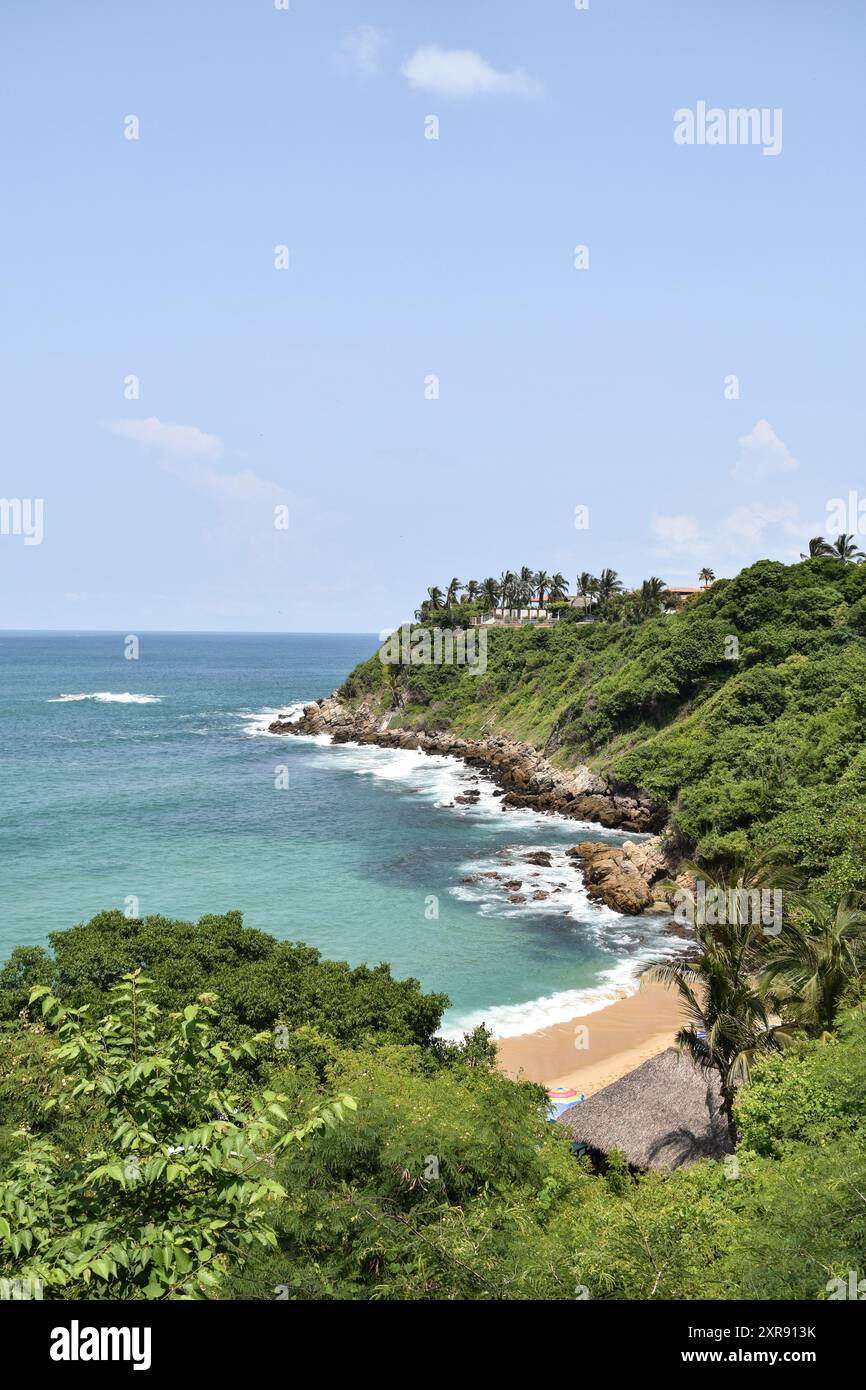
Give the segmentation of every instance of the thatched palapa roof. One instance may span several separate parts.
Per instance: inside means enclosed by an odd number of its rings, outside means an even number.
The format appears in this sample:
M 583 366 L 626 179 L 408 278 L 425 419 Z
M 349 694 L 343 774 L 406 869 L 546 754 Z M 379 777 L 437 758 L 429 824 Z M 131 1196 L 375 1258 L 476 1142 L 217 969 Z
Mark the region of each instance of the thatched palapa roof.
M 615 1148 L 624 1152 L 631 1167 L 638 1169 L 686 1166 L 701 1159 L 719 1159 L 732 1150 L 726 1119 L 722 1113 L 718 1074 L 699 1069 L 689 1057 L 670 1047 L 560 1116 L 556 1123 L 567 1129 L 574 1141 L 584 1145 L 593 1157 L 602 1157 Z

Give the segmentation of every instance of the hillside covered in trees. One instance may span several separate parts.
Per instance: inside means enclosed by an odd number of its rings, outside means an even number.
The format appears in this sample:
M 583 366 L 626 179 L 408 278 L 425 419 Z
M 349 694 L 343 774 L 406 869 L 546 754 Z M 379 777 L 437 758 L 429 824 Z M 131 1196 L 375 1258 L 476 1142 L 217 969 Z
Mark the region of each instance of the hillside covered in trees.
M 535 743 L 557 767 L 583 763 L 621 787 L 639 789 L 662 805 L 694 856 L 710 861 L 770 849 L 832 896 L 863 887 L 866 835 L 866 568 L 836 557 L 818 556 L 789 567 L 766 559 L 696 595 L 678 612 L 649 617 L 637 624 L 601 619 L 562 622 L 549 629 L 490 630 L 486 635 L 486 670 L 452 664 L 387 666 L 374 655 L 351 674 L 339 693 L 350 705 L 366 700 L 390 714 L 391 726 L 454 730 L 470 737 L 494 731 Z

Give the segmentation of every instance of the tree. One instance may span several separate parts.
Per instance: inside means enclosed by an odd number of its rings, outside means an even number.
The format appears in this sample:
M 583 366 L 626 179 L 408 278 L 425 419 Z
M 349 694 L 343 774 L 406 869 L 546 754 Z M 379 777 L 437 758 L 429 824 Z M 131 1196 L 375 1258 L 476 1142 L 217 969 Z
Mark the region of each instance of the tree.
M 801 553 L 801 559 L 829 556 L 833 554 L 833 547 L 825 541 L 823 537 L 818 536 L 810 539 L 808 551 L 808 555 Z
M 706 588 L 710 583 L 714 582 L 716 576 L 712 569 L 708 567 L 703 567 L 699 573 L 699 582 Z
M 593 596 L 597 595 L 599 591 L 599 581 L 591 574 L 587 572 L 581 572 L 578 576 L 576 582 L 577 591 L 579 595 L 590 602 L 585 603 L 585 611 L 591 614 L 592 602 Z
M 352 1037 L 368 1035 L 396 1043 L 416 1043 L 426 1049 L 432 1047 L 448 997 L 422 993 L 417 979 L 394 979 L 387 965 L 349 967 L 348 963 L 323 959 L 318 949 L 301 942 L 283 941 L 243 924 L 242 913 L 209 914 L 194 923 L 156 915 L 131 920 L 115 909 L 67 930 L 49 935 L 54 957 L 41 950 L 35 960 L 16 964 L 18 950 L 0 974 L 0 1016 L 13 1021 L 26 1005 L 31 986 L 44 982 L 69 1007 L 90 1006 L 95 1014 L 110 1007 L 111 990 L 125 974 L 145 964 L 163 1020 L 203 990 L 214 991 L 221 1035 L 232 1043 L 250 1040 L 257 1033 L 281 1024 L 293 1028 L 307 1022 L 349 1045 Z
M 499 606 L 500 591 L 500 587 L 496 580 L 492 577 L 488 577 L 483 582 L 481 588 L 481 595 L 485 608 L 489 611 L 494 609 Z
M 603 611 L 614 596 L 622 590 L 623 586 L 618 577 L 617 572 L 606 567 L 598 577 L 597 586 L 597 592 L 600 607 Z
M 520 570 L 515 583 L 517 600 L 521 603 L 527 603 L 531 598 L 533 593 L 534 575 L 532 570 L 528 566 L 523 566 Z
M 545 600 L 545 595 L 550 586 L 550 576 L 543 570 L 539 570 L 534 576 L 532 582 L 535 595 L 542 606 Z
M 461 581 L 454 576 L 447 587 L 445 598 L 445 606 L 450 608 L 456 605 L 458 601 L 459 592 L 461 587 Z
M 481 588 L 477 580 L 472 579 L 467 582 L 463 596 L 463 602 L 474 602 L 479 596 Z
M 853 562 L 862 560 L 864 556 L 862 551 L 854 544 L 854 534 L 842 533 L 837 538 L 830 549 L 832 555 L 845 561 Z
M 842 1003 L 853 981 L 860 977 L 866 962 L 866 913 L 847 896 L 833 905 L 812 895 L 802 901 L 803 912 L 797 920 L 789 922 L 764 970 L 764 979 L 769 985 L 783 985 L 781 1000 L 785 1008 L 793 1012 L 800 1026 L 816 1036 L 826 1036 L 833 1029 Z
M 732 1142 L 737 1139 L 733 1107 L 738 1086 L 749 1079 L 751 1066 L 760 1055 L 777 1049 L 792 1036 L 784 1025 L 773 1023 L 766 987 L 756 976 L 756 963 L 766 942 L 760 912 L 755 913 L 753 893 L 769 886 L 780 887 L 792 881 L 792 871 L 768 855 L 739 860 L 728 871 L 712 871 L 692 863 L 685 867 L 695 878 L 697 890 L 703 880 L 706 894 L 680 888 L 681 900 L 694 927 L 695 945 L 686 956 L 649 966 L 641 977 L 677 990 L 687 1021 L 677 1034 L 677 1043 L 698 1065 L 717 1074 Z
M 514 574 L 511 571 L 507 570 L 502 573 L 499 582 L 499 589 L 501 597 L 501 602 L 503 607 L 510 607 L 515 601 L 516 596 L 515 591 L 515 586 L 516 582 Z
M 443 610 L 445 597 L 442 590 L 436 586 L 428 588 L 428 599 L 425 601 L 430 611 L 437 612 Z
M 550 582 L 549 597 L 551 601 L 562 601 L 567 597 L 568 587 L 568 583 L 563 575 L 557 572 L 551 577 Z
M 400 661 L 386 665 L 386 678 L 391 697 L 391 710 L 397 710 L 401 709 L 405 693 L 404 681 L 405 669 Z
M 637 605 L 638 613 L 641 618 L 646 618 L 658 615 L 663 605 L 667 592 L 665 582 L 656 576 L 652 576 L 643 582 L 637 598 Z
M 244 1096 L 237 1090 L 234 1070 L 242 1055 L 256 1051 L 251 1041 L 232 1048 L 214 1038 L 212 996 L 204 995 L 173 1018 L 170 1034 L 158 1039 L 159 1008 L 151 1001 L 151 983 L 136 970 L 123 978 L 113 992 L 113 1011 L 94 1024 L 85 1010 L 69 1010 L 42 984 L 31 992 L 55 1041 L 48 1058 L 52 1084 L 42 1111 L 74 1107 L 89 1115 L 90 1125 L 66 1133 L 67 1152 L 49 1138 L 21 1131 L 21 1149 L 0 1179 L 0 1251 L 3 1268 L 19 1279 L 40 1280 L 53 1295 L 66 1299 L 105 1297 L 120 1299 L 204 1298 L 220 1289 L 230 1258 L 277 1243 L 269 1212 L 286 1191 L 271 1173 L 275 1158 L 316 1130 L 336 1123 L 356 1102 L 346 1094 L 314 1106 L 301 1124 L 292 1127 L 284 1107 L 285 1096 L 272 1091 Z M 92 1128 L 99 1138 L 95 1148 L 89 1141 Z M 77 1148 L 69 1134 L 82 1136 Z M 274 1041 L 266 1034 L 256 1044 Z
M 349 1091 L 358 1099 L 358 1121 L 329 1129 L 317 1142 L 278 1164 L 277 1175 L 289 1193 L 278 1227 L 278 1250 L 260 1250 L 239 1272 L 238 1287 L 228 1286 L 227 1296 L 271 1297 L 275 1285 L 287 1282 L 290 1299 L 455 1300 L 565 1298 L 574 1294 L 573 1252 L 568 1230 L 581 1193 L 592 1181 L 575 1162 L 562 1135 L 546 1121 L 547 1102 L 540 1087 L 509 1080 L 472 1052 L 433 1072 L 414 1049 L 378 1048 L 333 1056 L 325 1085 Z M 291 1087 L 294 1077 L 277 1073 L 274 1085 Z

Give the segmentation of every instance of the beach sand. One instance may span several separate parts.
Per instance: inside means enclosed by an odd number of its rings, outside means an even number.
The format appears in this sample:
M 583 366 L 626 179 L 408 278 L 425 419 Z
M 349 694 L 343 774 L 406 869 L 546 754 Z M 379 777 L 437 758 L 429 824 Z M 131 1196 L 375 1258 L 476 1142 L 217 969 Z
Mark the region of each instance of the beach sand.
M 683 1023 L 678 996 L 660 985 L 648 985 L 634 993 L 617 1000 L 604 1008 L 530 1034 L 501 1039 L 498 1044 L 498 1067 L 508 1075 L 545 1083 L 548 1087 L 571 1086 L 588 1096 L 632 1070 L 644 1061 L 673 1044 L 676 1031 Z

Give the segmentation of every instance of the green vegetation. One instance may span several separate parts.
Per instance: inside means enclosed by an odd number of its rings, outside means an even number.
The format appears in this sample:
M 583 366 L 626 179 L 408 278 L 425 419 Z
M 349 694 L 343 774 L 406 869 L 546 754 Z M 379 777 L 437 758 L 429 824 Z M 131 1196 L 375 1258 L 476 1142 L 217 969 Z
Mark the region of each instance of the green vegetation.
M 735 1153 L 672 1172 L 635 1174 L 615 1151 L 601 1173 L 572 1154 L 567 1132 L 548 1123 L 544 1090 L 497 1073 L 491 1037 L 481 1028 L 454 1045 L 435 1036 L 448 999 L 376 968 L 323 960 L 316 950 L 245 928 L 238 911 L 187 922 L 105 913 L 50 938 L 52 949 L 18 948 L 0 972 L 0 1281 L 41 1281 L 44 1298 L 385 1299 L 820 1299 L 866 1265 L 866 913 L 863 908 L 866 819 L 866 570 L 846 535 L 832 547 L 816 537 L 802 565 L 764 562 L 704 589 L 675 614 L 661 614 L 661 580 L 626 596 L 613 570 L 577 580 L 595 605 L 595 620 L 489 633 L 486 672 L 451 666 L 387 667 L 375 656 L 351 673 L 342 696 L 393 710 L 396 725 L 507 733 L 536 741 L 560 765 L 584 761 L 621 787 L 642 789 L 668 810 L 671 828 L 724 912 L 696 913 L 693 948 L 653 973 L 678 990 L 686 1012 L 679 1043 L 720 1079 Z M 495 580 L 461 587 L 430 590 L 428 614 L 490 602 Z M 782 930 L 768 931 L 749 894 L 786 889 Z M 562 576 L 513 575 L 549 596 Z
M 562 623 L 549 630 L 491 630 L 487 635 L 487 668 L 482 674 L 460 666 L 415 666 L 387 671 L 375 655 L 352 672 L 341 692 L 350 701 L 372 699 L 391 709 L 395 680 L 402 690 L 394 726 L 448 728 L 471 737 L 497 731 L 536 742 L 557 765 L 585 763 L 624 788 L 640 788 L 668 810 L 671 826 L 699 862 L 727 862 L 750 851 L 773 850 L 829 901 L 863 889 L 866 837 L 866 567 L 835 556 L 818 555 L 792 567 L 766 560 L 693 596 L 678 611 L 631 624 L 616 619 Z
M 833 908 L 820 898 L 797 891 L 795 874 L 770 855 L 736 861 L 726 873 L 713 873 L 695 864 L 683 865 L 696 887 L 679 889 L 679 904 L 695 935 L 691 949 L 673 959 L 647 968 L 646 979 L 676 989 L 685 1021 L 677 1034 L 677 1043 L 700 1067 L 717 1074 L 733 1145 L 738 1137 L 734 1108 L 739 1086 L 750 1080 L 755 1063 L 802 1036 L 828 1038 L 836 1026 L 843 1007 L 861 1003 L 866 953 L 866 912 L 846 898 Z
M 266 1208 L 286 1194 L 269 1170 L 279 1153 L 355 1106 L 350 1096 L 312 1106 L 305 1122 L 289 1128 L 282 1096 L 271 1090 L 244 1098 L 235 1088 L 236 1067 L 244 1054 L 253 1055 L 252 1042 L 231 1049 L 215 1039 L 206 995 L 172 1018 L 169 1033 L 159 1041 L 156 1024 L 161 1012 L 151 999 L 150 981 L 133 971 L 112 990 L 113 1011 L 91 1024 L 86 1010 L 67 1010 L 44 984 L 33 989 L 30 1002 L 39 1004 L 54 1045 L 41 1053 L 42 1066 L 30 1075 L 39 1087 L 39 1123 L 19 1130 L 0 1179 L 0 1247 L 11 1266 L 8 1277 L 41 1282 L 57 1297 L 77 1299 L 89 1296 L 120 1298 L 203 1297 L 219 1287 L 231 1260 L 257 1245 L 273 1245 L 275 1238 Z
M 442 626 L 458 626 L 497 609 L 519 610 L 535 602 L 561 618 L 572 620 L 596 612 L 600 615 L 634 623 L 678 606 L 678 600 L 667 591 L 664 581 L 654 576 L 642 583 L 640 589 L 625 594 L 617 572 L 606 567 L 597 578 L 586 571 L 577 577 L 575 592 L 585 600 L 584 610 L 578 613 L 567 605 L 569 582 L 560 572 L 550 575 L 544 570 L 534 571 L 525 566 L 516 572 L 505 570 L 498 579 L 491 576 L 481 582 L 470 580 L 464 585 L 455 576 L 443 591 L 439 586 L 430 587 L 414 616 L 421 622 Z M 701 570 L 701 578 L 713 576 L 711 570 Z
M 278 1022 L 292 1029 L 307 1024 L 344 1043 L 375 1036 L 394 1043 L 428 1045 L 447 1003 L 445 995 L 423 994 L 416 980 L 394 980 L 387 964 L 351 968 L 344 962 L 324 961 L 317 950 L 302 943 L 283 941 L 244 926 L 240 912 L 204 917 L 196 924 L 157 916 L 130 920 L 119 911 L 102 912 L 87 923 L 49 936 L 52 955 L 41 948 L 17 948 L 0 972 L 0 1021 L 14 1019 L 27 1004 L 30 987 L 46 983 L 67 1006 L 103 1009 L 109 1004 L 109 992 L 124 974 L 142 968 L 153 983 L 155 1001 L 166 1015 L 206 990 L 216 995 L 215 1028 L 226 1041 L 243 1042 Z
M 130 942 L 106 931 L 106 915 L 54 938 L 55 955 L 19 951 L 2 974 L 6 1001 L 24 988 L 31 1000 L 0 1029 L 0 1276 L 11 1281 L 42 1280 L 42 1297 L 375 1300 L 826 1298 L 828 1282 L 866 1266 L 866 1016 L 861 1008 L 843 1010 L 832 1038 L 805 1041 L 757 1061 L 734 1106 L 739 1139 L 736 1157 L 676 1171 L 635 1176 L 614 1153 L 603 1175 L 573 1157 L 566 1134 L 546 1122 L 546 1098 L 538 1086 L 510 1081 L 492 1069 L 493 1049 L 482 1029 L 455 1046 L 435 1043 L 436 1010 L 411 982 L 390 982 L 401 1003 L 385 1026 L 381 979 L 374 970 L 354 980 L 355 1024 L 346 1025 L 334 1003 L 347 970 L 300 947 L 305 1005 L 291 1016 L 271 994 L 265 1031 L 230 1045 L 219 1041 L 219 1023 L 237 1015 L 208 992 L 178 1008 L 164 959 L 150 979 L 128 969 Z M 245 931 L 235 913 L 190 924 L 155 919 L 130 925 L 131 939 L 158 941 L 172 930 L 200 960 L 216 960 L 229 939 L 223 975 L 240 999 L 255 994 L 263 951 L 262 934 Z M 92 959 L 97 948 L 104 978 L 81 1010 L 67 1001 L 82 988 L 81 978 L 65 980 L 58 962 Z M 429 1008 L 430 1032 L 410 1042 L 398 1039 L 412 998 L 417 1011 Z M 65 1003 L 43 979 L 46 974 L 68 994 Z

